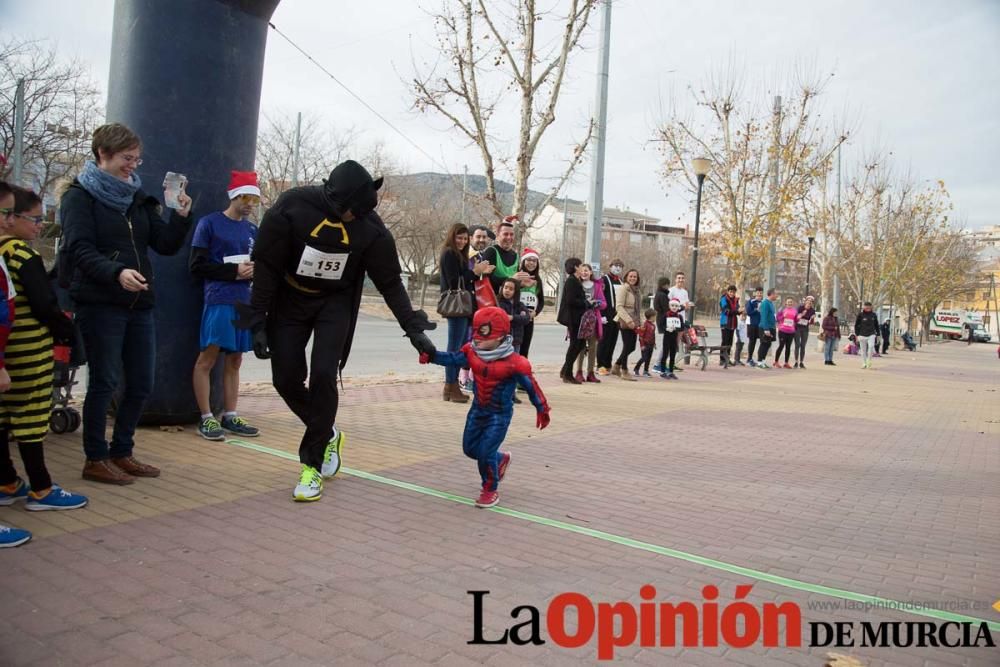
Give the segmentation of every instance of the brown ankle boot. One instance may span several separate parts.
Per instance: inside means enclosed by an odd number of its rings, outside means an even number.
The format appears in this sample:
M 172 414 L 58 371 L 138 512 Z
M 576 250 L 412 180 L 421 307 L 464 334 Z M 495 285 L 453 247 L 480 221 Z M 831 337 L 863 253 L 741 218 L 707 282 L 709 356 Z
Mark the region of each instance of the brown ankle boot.
M 141 462 L 131 456 L 125 457 L 110 459 L 113 464 L 128 474 L 135 477 L 147 477 L 151 478 L 160 476 L 161 472 L 158 468 Z
M 586 377 L 585 382 L 590 383 L 599 383 L 602 381 L 597 378 L 593 372 L 588 372 L 588 375 Z
M 444 401 L 451 401 L 451 385 L 448 383 L 444 383 L 443 388 L 442 397 Z
M 128 474 L 109 460 L 103 460 L 97 461 L 87 460 L 83 469 L 82 474 L 83 479 L 102 483 L 120 485 L 126 485 L 134 483 L 135 479 L 132 475 Z
M 469 397 L 461 391 L 460 385 L 456 382 L 449 385 L 450 387 L 450 398 L 451 402 L 462 403 L 468 403 Z

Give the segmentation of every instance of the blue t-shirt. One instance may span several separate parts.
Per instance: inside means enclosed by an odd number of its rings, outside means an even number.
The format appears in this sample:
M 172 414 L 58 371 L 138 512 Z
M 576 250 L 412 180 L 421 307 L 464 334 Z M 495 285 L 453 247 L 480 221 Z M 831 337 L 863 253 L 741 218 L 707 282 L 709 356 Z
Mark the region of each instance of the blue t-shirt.
M 249 260 L 257 235 L 257 226 L 247 220 L 233 221 L 222 212 L 215 212 L 201 218 L 198 222 L 192 241 L 192 246 L 208 250 L 212 263 L 237 263 Z M 251 280 L 228 281 L 205 279 L 204 284 L 204 300 L 206 305 L 233 305 L 237 303 L 250 303 Z

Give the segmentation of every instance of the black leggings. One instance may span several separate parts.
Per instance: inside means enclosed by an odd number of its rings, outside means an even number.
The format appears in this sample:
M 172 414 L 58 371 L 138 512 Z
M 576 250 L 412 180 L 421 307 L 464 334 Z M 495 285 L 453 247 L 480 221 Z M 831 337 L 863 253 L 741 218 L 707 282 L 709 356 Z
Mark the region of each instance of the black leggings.
M 662 363 L 668 372 L 673 372 L 676 366 L 676 357 L 679 345 L 679 330 L 672 332 L 665 332 L 663 335 L 663 351 L 661 365 Z M 666 362 L 670 362 L 668 366 Z
M 787 364 L 793 347 L 794 333 L 779 332 L 779 345 L 775 354 L 775 363 L 777 364 L 781 355 L 782 351 L 784 351 L 784 363 Z
M 337 383 L 341 353 L 345 345 L 351 320 L 352 296 L 347 292 L 317 297 L 302 295 L 292 288 L 280 292 L 275 311 L 268 321 L 268 336 L 271 352 L 272 383 L 288 407 L 306 427 L 299 449 L 300 462 L 319 470 L 322 465 L 324 450 L 331 439 L 339 402 Z M 305 352 L 310 336 L 317 342 L 313 345 L 310 362 L 307 366 Z
M 561 371 L 561 376 L 566 377 L 573 377 L 573 366 L 581 351 L 585 350 L 587 346 L 587 339 L 582 339 L 573 337 L 569 342 L 564 364 Z
M 532 321 L 525 325 L 523 329 L 523 335 L 519 350 L 519 354 L 527 359 L 528 356 L 533 335 L 534 327 L 534 322 Z
M 747 328 L 748 354 L 748 360 L 752 360 L 753 358 L 755 348 L 758 341 L 762 336 L 761 332 L 758 326 L 748 324 Z
M 774 329 L 759 329 L 759 339 L 760 345 L 758 353 L 758 362 L 764 362 L 766 359 L 771 345 L 774 339 Z
M 643 367 L 644 373 L 648 374 L 654 349 L 653 345 L 649 345 L 649 346 L 641 350 L 641 357 L 634 369 L 636 375 L 641 367 Z
M 44 451 L 42 442 L 19 443 L 18 448 L 29 484 L 32 489 L 39 492 L 52 487 L 52 482 L 44 462 Z M 10 457 L 9 444 L 9 432 L 5 427 L 0 433 L 0 486 L 12 485 L 17 479 L 17 474 Z
M 795 334 L 795 358 L 797 362 L 803 362 L 809 337 L 809 331 L 808 327 L 803 327 L 797 326 Z
M 623 343 L 623 349 L 615 363 L 627 371 L 628 365 L 628 357 L 635 349 L 637 342 L 637 335 L 635 330 L 621 329 L 620 333 Z

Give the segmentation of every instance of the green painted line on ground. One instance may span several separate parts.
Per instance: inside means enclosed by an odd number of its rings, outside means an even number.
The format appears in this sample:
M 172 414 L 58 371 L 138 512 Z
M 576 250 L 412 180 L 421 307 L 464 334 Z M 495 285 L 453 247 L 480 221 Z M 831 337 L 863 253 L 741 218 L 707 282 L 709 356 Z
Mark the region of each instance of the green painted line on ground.
M 539 525 L 557 529 L 648 552 L 755 579 L 798 591 L 858 602 L 869 603 L 875 607 L 871 611 L 895 611 L 950 622 L 986 623 L 992 631 L 1000 631 L 1000 623 L 944 610 L 900 608 L 901 602 L 866 594 L 800 581 L 674 549 L 566 522 L 508 508 L 496 506 L 488 510 L 493 512 Z M 344 466 L 340 472 L 358 478 L 465 505 L 475 505 L 472 499 L 435 489 L 390 478 Z M 298 455 L 260 445 L 234 439 L 227 439 L 226 443 L 247 449 L 298 462 Z

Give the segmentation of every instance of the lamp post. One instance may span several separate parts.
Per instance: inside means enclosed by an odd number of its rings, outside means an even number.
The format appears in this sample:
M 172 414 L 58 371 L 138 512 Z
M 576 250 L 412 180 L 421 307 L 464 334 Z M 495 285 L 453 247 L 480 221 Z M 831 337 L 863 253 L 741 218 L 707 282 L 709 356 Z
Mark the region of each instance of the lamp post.
M 808 245 L 807 266 L 806 286 L 805 291 L 806 292 L 805 296 L 810 296 L 810 290 L 811 266 L 812 249 L 815 238 L 815 230 L 807 230 Z
M 692 276 L 690 294 L 691 303 L 696 304 L 697 270 L 699 246 L 700 213 L 703 185 L 711 166 L 711 161 L 707 158 L 699 157 L 692 160 L 692 166 L 698 182 L 696 205 L 695 231 L 692 258 Z M 694 325 L 695 312 L 696 306 L 692 306 L 689 320 L 690 324 Z

